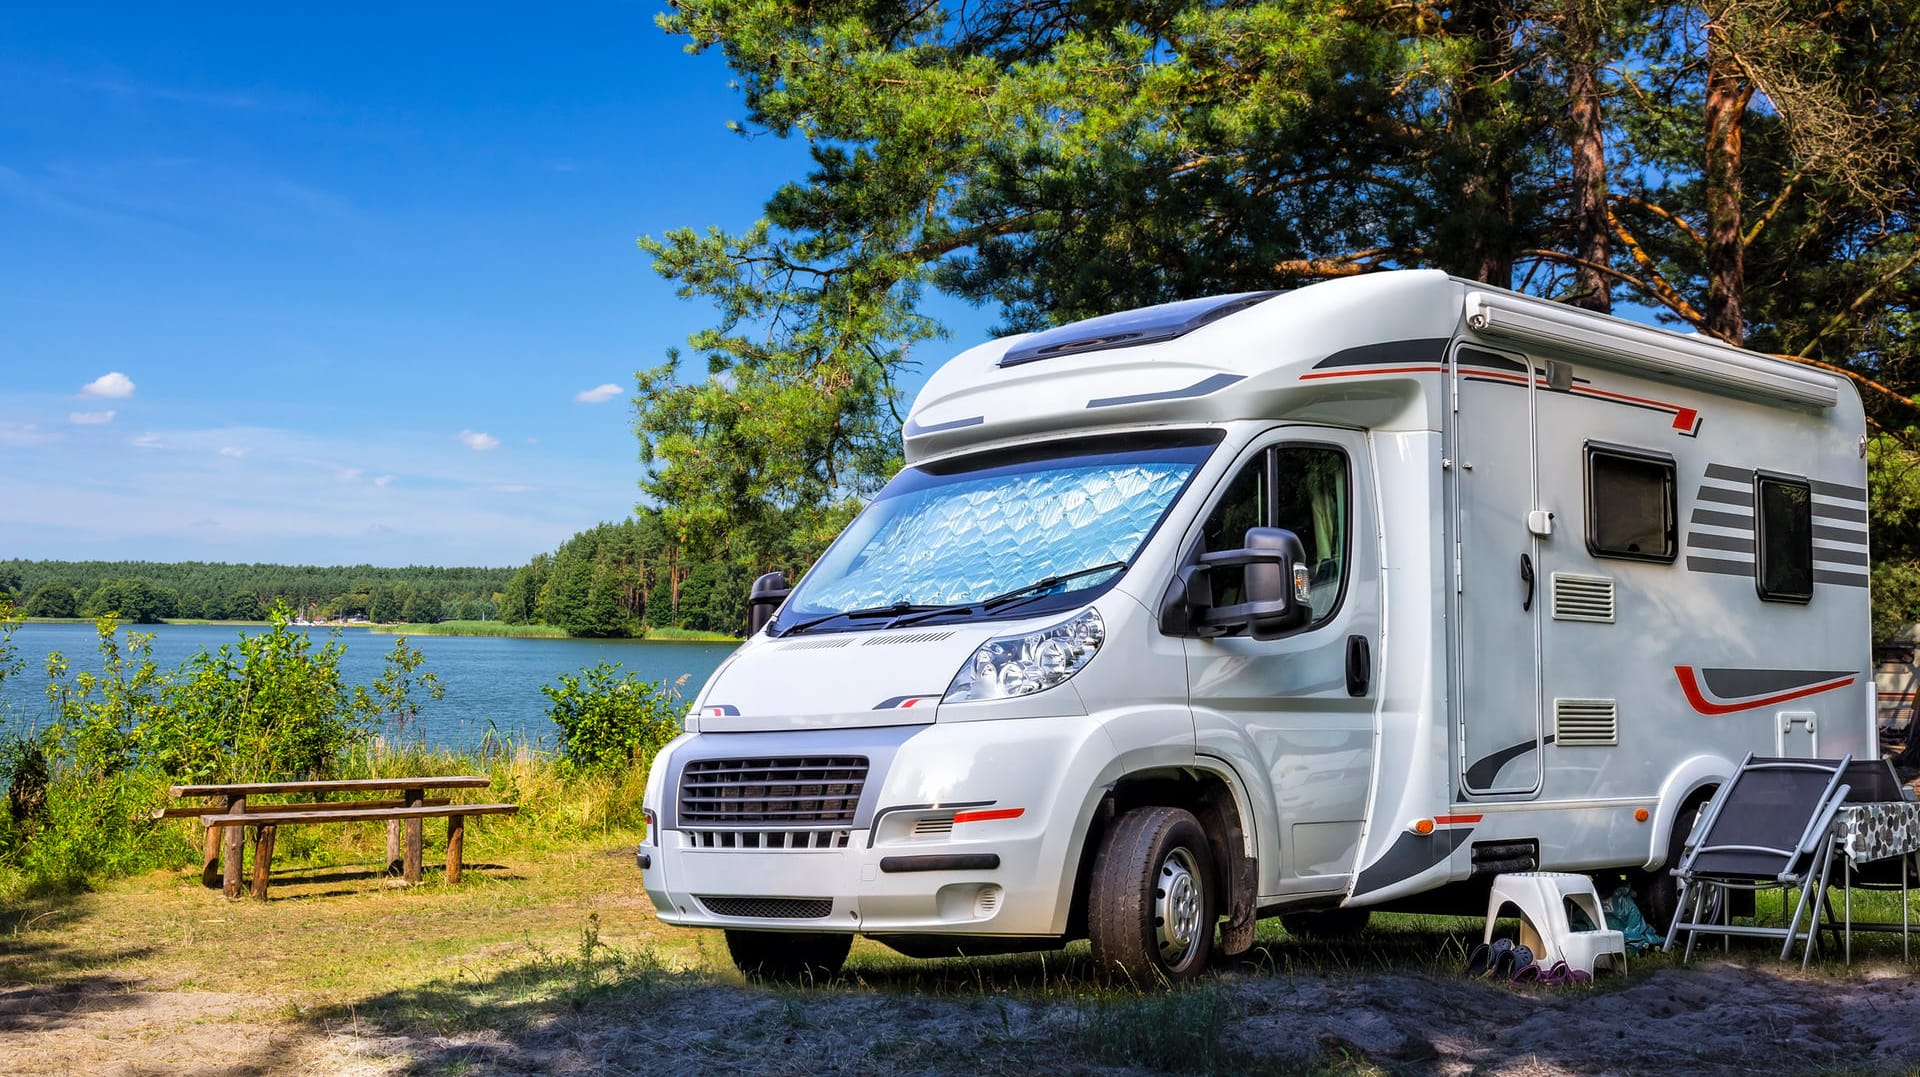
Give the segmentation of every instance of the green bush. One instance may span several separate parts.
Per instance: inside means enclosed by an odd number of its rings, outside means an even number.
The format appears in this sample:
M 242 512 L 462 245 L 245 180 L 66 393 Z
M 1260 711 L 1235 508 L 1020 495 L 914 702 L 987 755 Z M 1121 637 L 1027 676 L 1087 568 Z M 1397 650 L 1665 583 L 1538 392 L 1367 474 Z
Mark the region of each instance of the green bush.
M 551 703 L 549 715 L 561 733 L 562 752 L 569 765 L 579 771 L 608 770 L 635 765 L 644 769 L 661 747 L 678 734 L 682 725 L 678 685 L 645 681 L 604 660 L 576 675 L 560 675 L 557 685 L 541 686 Z

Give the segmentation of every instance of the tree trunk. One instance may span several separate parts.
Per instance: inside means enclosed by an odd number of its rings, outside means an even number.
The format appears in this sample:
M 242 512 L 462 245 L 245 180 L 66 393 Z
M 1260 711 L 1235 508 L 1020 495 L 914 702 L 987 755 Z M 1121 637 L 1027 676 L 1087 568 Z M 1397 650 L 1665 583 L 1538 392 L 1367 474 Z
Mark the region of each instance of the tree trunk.
M 1576 267 L 1576 293 L 1567 300 L 1573 305 L 1604 313 L 1611 313 L 1610 279 L 1594 267 L 1609 265 L 1611 232 L 1608 216 L 1608 181 L 1606 168 L 1604 123 L 1597 73 L 1599 19 L 1584 0 L 1576 0 L 1568 7 L 1565 31 L 1569 68 L 1571 178 L 1573 182 L 1573 246 L 1576 256 L 1589 265 Z
M 1500 115 L 1500 93 L 1514 54 L 1509 45 L 1512 23 L 1499 0 L 1466 0 L 1459 12 L 1459 35 L 1473 37 L 1475 60 L 1459 90 L 1459 125 L 1456 136 L 1467 140 L 1460 157 L 1466 171 L 1459 179 L 1459 208 L 1465 219 L 1458 265 L 1475 280 L 1503 288 L 1513 287 L 1513 167 L 1507 131 Z
M 1741 82 L 1721 24 L 1710 21 L 1707 30 L 1707 68 L 1704 112 L 1705 128 L 1705 183 L 1707 297 L 1703 312 L 1705 332 L 1737 345 L 1744 341 L 1744 328 L 1741 305 L 1744 288 L 1744 250 L 1742 236 L 1741 181 L 1742 123 L 1748 95 Z

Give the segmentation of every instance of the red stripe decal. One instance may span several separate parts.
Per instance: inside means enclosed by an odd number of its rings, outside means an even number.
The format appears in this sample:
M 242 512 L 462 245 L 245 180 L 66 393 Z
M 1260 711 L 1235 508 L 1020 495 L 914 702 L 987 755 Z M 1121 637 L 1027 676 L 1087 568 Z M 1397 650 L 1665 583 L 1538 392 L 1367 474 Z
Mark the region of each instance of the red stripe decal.
M 1699 713 L 1714 716 L 1756 709 L 1826 692 L 1851 685 L 1858 677 L 1852 676 L 1773 695 L 1728 704 L 1716 703 L 1706 698 L 1697 681 L 1694 667 L 1677 665 L 1674 670 L 1689 704 Z
M 1024 808 L 1014 808 L 978 810 L 959 812 L 953 817 L 953 824 L 1018 818 L 1024 813 Z
M 919 701 L 919 697 L 908 699 L 899 705 L 901 709 L 912 708 Z
M 1478 814 L 1470 815 L 1444 815 L 1435 817 L 1434 822 L 1438 825 L 1454 825 L 1478 823 L 1482 820 L 1483 816 Z

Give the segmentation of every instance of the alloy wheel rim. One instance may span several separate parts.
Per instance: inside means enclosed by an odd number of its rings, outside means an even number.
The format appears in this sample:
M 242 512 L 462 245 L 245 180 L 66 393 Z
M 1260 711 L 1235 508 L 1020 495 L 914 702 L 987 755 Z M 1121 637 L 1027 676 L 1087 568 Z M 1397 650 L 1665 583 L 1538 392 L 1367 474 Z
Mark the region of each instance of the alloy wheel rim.
M 1203 926 L 1203 882 L 1191 851 L 1183 847 L 1171 850 L 1162 861 L 1155 879 L 1154 924 L 1155 943 L 1162 961 L 1169 966 L 1177 966 L 1187 960 L 1198 947 Z

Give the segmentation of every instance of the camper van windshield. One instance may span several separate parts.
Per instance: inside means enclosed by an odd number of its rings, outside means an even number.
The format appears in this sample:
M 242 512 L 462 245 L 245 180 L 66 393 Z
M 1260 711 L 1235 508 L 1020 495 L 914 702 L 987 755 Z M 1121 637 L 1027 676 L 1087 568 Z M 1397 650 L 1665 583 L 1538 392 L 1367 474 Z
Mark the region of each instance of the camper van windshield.
M 905 616 L 910 622 L 1036 612 L 1082 603 L 1117 580 L 1218 441 L 1209 433 L 1167 438 L 1075 443 L 930 468 L 908 468 L 899 473 L 802 579 L 770 630 L 775 636 L 802 630 L 874 630 Z

